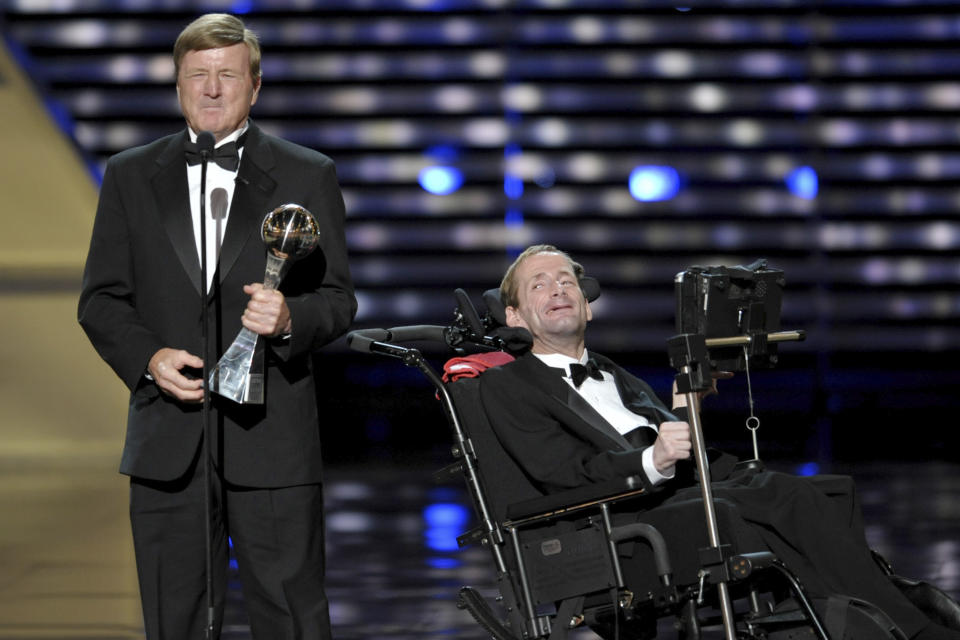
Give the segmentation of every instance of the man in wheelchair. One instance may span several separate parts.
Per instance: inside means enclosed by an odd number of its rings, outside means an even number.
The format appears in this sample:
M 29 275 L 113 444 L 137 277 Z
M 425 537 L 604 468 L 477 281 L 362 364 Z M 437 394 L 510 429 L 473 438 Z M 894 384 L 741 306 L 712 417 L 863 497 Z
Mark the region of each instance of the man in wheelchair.
M 535 485 L 547 494 L 637 474 L 651 491 L 641 512 L 616 516 L 654 525 L 667 540 L 677 582 L 696 582 L 699 568 L 698 550 L 707 545 L 702 498 L 693 480 L 690 433 L 683 394 L 675 394 L 669 410 L 648 385 L 604 357 L 585 349 L 585 331 L 593 313 L 579 283 L 584 270 L 565 253 L 549 245 L 536 245 L 525 250 L 508 269 L 499 289 L 508 327 L 526 329 L 532 336 L 532 348 L 512 362 L 486 371 L 479 379 L 480 402 L 503 448 Z M 741 469 L 730 456 L 721 455 L 710 461 L 716 514 L 722 541 L 732 543 L 738 552 L 771 551 L 798 577 L 808 593 L 818 598 L 840 593 L 867 601 L 885 612 L 907 637 L 921 640 L 960 639 L 956 624 L 942 617 L 936 623 L 901 591 L 879 565 L 867 544 L 852 482 L 847 476 L 800 477 L 754 468 Z M 640 544 L 622 564 L 626 586 L 643 593 L 649 573 Z M 943 609 L 957 606 L 934 588 Z

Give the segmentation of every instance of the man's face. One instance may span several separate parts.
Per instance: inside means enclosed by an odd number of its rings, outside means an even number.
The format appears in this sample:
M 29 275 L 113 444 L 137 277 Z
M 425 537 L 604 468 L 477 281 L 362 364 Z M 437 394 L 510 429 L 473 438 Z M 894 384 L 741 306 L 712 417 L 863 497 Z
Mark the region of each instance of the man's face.
M 242 126 L 258 96 L 261 80 L 252 78 L 249 65 L 249 50 L 246 44 L 239 43 L 227 47 L 189 51 L 183 56 L 177 81 L 177 91 L 181 109 L 187 123 L 195 132 L 210 131 L 218 141 Z
M 534 350 L 546 349 L 560 351 L 562 347 L 582 342 L 587 322 L 592 319 L 592 312 L 580 288 L 572 266 L 565 256 L 555 253 L 540 253 L 527 258 L 517 267 L 516 276 L 518 306 L 506 308 L 507 325 L 526 328 L 534 336 Z

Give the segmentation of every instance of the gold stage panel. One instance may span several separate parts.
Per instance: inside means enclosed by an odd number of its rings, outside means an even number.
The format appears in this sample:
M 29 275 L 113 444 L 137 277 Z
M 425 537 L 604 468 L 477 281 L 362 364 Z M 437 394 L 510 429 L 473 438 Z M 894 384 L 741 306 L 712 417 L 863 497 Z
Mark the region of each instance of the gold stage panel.
M 4 153 L 0 155 L 0 322 L 0 562 L 0 639 L 115 640 L 144 637 L 127 512 L 128 481 L 117 473 L 126 412 L 126 390 L 95 353 L 75 321 L 81 271 L 96 205 L 96 186 L 75 149 L 51 121 L 28 81 L 0 44 L 0 135 L 4 141 Z
M 0 608 L 0 638 L 98 638 L 142 638 L 142 625 L 127 512 L 128 481 L 116 472 L 125 414 L 125 390 L 88 344 L 75 320 L 75 293 L 1 295 L 0 334 L 7 337 L 0 345 L 0 406 L 4 407 L 0 436 L 4 444 L 0 454 Z

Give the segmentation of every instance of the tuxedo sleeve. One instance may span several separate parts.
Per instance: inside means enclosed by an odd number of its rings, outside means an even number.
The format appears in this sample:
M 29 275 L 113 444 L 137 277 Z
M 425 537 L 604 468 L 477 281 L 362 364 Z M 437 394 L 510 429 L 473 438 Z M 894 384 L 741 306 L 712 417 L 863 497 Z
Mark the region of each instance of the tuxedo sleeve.
M 136 298 L 129 217 L 126 208 L 129 204 L 121 186 L 136 178 L 124 173 L 130 173 L 130 167 L 113 158 L 108 162 L 102 185 L 89 249 L 84 270 L 81 293 L 78 306 L 78 320 L 99 354 L 132 391 L 140 384 L 151 356 L 165 346 L 158 335 L 146 326 L 135 306 Z
M 610 448 L 604 448 L 579 436 L 565 424 L 562 404 L 532 384 L 504 369 L 496 368 L 487 371 L 480 378 L 480 390 L 481 402 L 493 429 L 505 450 L 529 478 L 549 493 L 628 476 L 639 476 L 649 485 L 643 469 L 642 456 L 643 449 L 616 450 L 612 442 Z
M 320 227 L 319 247 L 306 259 L 294 265 L 281 287 L 285 295 L 291 318 L 292 331 L 289 340 L 272 340 L 272 349 L 282 359 L 289 359 L 318 349 L 344 334 L 350 325 L 358 307 L 349 270 L 345 234 L 345 208 L 333 161 L 325 158 L 318 163 L 310 196 L 304 206 L 314 214 Z M 317 275 L 321 270 L 323 275 L 318 282 Z

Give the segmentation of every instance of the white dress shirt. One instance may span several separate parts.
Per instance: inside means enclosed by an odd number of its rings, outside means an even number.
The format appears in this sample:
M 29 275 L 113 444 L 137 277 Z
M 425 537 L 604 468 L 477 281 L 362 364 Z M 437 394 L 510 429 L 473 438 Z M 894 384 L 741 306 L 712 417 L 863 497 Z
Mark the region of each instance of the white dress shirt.
M 235 188 L 237 172 L 224 169 L 211 160 L 207 165 L 206 190 L 207 290 L 211 288 L 216 270 L 220 247 L 225 230 Z M 200 208 L 201 164 L 187 166 L 190 205 L 198 258 L 201 259 Z M 246 122 L 243 127 L 232 133 L 217 143 L 216 147 L 238 139 L 250 126 Z M 195 143 L 197 138 L 197 133 L 188 128 L 190 140 Z M 240 147 L 239 151 L 241 159 L 244 148 Z
M 588 360 L 588 353 L 586 349 L 579 360 L 559 353 L 549 354 L 533 354 L 550 367 L 566 370 L 564 380 L 578 393 L 609 423 L 621 434 L 625 434 L 640 426 L 645 426 L 657 430 L 657 426 L 652 424 L 644 417 L 632 412 L 624 406 L 612 374 L 602 370 L 603 381 L 587 377 L 578 389 L 570 378 L 569 365 L 575 363 L 586 364 Z M 674 477 L 676 468 L 671 467 L 663 472 L 657 470 L 653 462 L 653 448 L 649 447 L 642 452 L 642 461 L 645 473 L 652 484 L 656 485 Z

